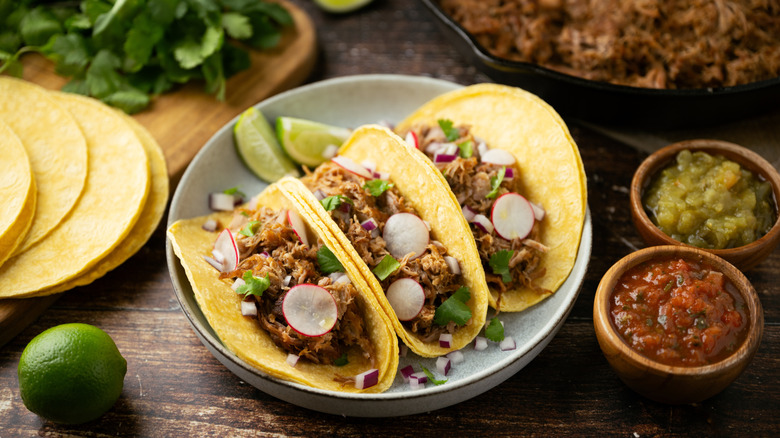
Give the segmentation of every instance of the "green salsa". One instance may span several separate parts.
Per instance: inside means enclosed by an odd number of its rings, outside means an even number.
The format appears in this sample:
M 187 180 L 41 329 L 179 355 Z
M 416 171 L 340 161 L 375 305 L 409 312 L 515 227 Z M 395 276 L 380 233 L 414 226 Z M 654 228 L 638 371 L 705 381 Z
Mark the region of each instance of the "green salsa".
M 704 152 L 684 150 L 676 156 L 676 161 L 659 173 L 652 182 L 643 196 L 644 207 L 653 222 L 665 233 L 678 241 L 702 248 L 713 249 L 734 248 L 753 242 L 768 232 L 775 222 L 776 214 L 771 186 L 768 182 L 759 180 L 754 174 L 722 156 L 713 156 Z

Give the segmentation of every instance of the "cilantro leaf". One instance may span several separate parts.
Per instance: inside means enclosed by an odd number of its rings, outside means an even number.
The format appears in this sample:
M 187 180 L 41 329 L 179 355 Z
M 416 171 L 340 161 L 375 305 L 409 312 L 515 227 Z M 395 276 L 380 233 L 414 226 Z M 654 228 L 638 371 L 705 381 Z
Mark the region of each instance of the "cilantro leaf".
M 509 270 L 509 262 L 514 254 L 514 250 L 500 250 L 492 255 L 489 260 L 489 264 L 495 274 L 501 275 L 503 283 L 508 283 L 512 281 L 512 277 Z
M 263 278 L 254 277 L 251 270 L 247 272 L 246 270 L 242 278 L 246 282 L 235 290 L 239 294 L 244 294 L 244 298 L 250 295 L 254 295 L 260 297 L 263 293 L 270 285 L 269 273 Z
M 399 268 L 400 264 L 395 258 L 388 254 L 382 259 L 372 271 L 377 277 L 381 281 L 385 280 L 389 276 Z
M 344 272 L 344 267 L 335 255 L 326 245 L 322 245 L 317 252 L 317 258 L 320 269 L 325 275 L 335 272 Z
M 233 12 L 228 12 L 223 14 L 221 23 L 226 32 L 231 38 L 240 39 L 246 39 L 252 37 L 252 27 L 248 17 L 242 14 Z
M 434 375 L 425 367 L 421 367 L 423 371 L 428 378 L 428 382 L 429 381 L 435 385 L 441 385 L 447 382 L 449 380 L 447 379 L 443 379 L 441 380 L 435 379 Z
M 438 124 L 443 131 L 447 140 L 451 142 L 457 140 L 460 136 L 458 129 L 453 127 L 453 121 L 446 119 L 438 119 Z
M 366 190 L 374 197 L 378 197 L 387 190 L 393 187 L 394 184 L 384 180 L 379 179 L 375 179 L 366 182 L 362 188 Z
M 336 195 L 334 196 L 330 196 L 323 199 L 320 202 L 326 211 L 330 211 L 334 210 L 339 207 L 342 203 L 346 203 L 352 205 L 355 203 L 349 198 L 343 195 Z
M 497 175 L 490 178 L 491 191 L 486 195 L 486 198 L 491 199 L 495 198 L 502 183 L 505 175 L 506 169 L 505 167 L 501 167 L 499 170 Z
M 349 361 L 346 353 L 343 353 L 340 357 L 335 360 L 334 361 L 334 365 L 337 366 L 344 366 L 350 363 L 349 362 Z
M 250 221 L 238 232 L 241 234 L 245 236 L 250 237 L 254 236 L 258 226 L 261 222 L 262 221 Z
M 465 325 L 472 316 L 471 309 L 465 304 L 470 298 L 470 293 L 467 287 L 462 286 L 451 296 L 440 305 L 437 308 L 434 315 L 434 323 L 441 326 L 446 326 L 451 320 L 460 326 Z
M 223 191 L 224 194 L 231 195 L 235 195 L 244 198 L 246 197 L 246 194 L 241 191 L 240 191 L 238 187 L 233 187 Z
M 460 151 L 458 155 L 462 158 L 470 158 L 473 154 L 473 148 L 474 144 L 471 140 L 467 140 L 456 144 L 458 145 Z
M 504 326 L 498 318 L 494 317 L 485 329 L 485 337 L 490 340 L 495 342 L 499 342 L 503 340 L 505 336 L 504 333 Z

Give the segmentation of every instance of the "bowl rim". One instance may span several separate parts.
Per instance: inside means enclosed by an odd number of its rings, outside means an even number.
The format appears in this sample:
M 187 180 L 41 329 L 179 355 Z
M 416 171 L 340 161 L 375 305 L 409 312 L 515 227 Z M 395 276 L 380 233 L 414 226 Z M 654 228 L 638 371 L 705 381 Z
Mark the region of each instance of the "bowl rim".
M 662 245 L 644 248 L 626 255 L 612 266 L 603 276 L 598 286 L 594 300 L 594 322 L 596 333 L 601 332 L 601 338 L 617 349 L 620 355 L 629 362 L 660 374 L 667 374 L 683 376 L 705 376 L 715 375 L 724 370 L 733 368 L 750 361 L 759 347 L 763 333 L 764 320 L 762 304 L 754 287 L 741 271 L 729 262 L 711 253 L 696 247 L 673 245 Z M 609 313 L 609 303 L 616 283 L 627 270 L 652 259 L 661 259 L 670 257 L 678 257 L 689 260 L 699 259 L 708 263 L 725 275 L 741 294 L 748 308 L 748 331 L 744 340 L 734 352 L 725 358 L 711 364 L 695 366 L 682 366 L 668 365 L 649 358 L 636 351 L 627 344 L 617 332 Z
M 652 222 L 644 208 L 642 197 L 646 189 L 657 174 L 670 163 L 674 161 L 678 153 L 683 150 L 702 151 L 716 155 L 722 155 L 738 164 L 764 180 L 770 183 L 772 189 L 776 220 L 768 232 L 754 241 L 738 247 L 722 249 L 713 249 L 699 248 L 725 258 L 730 256 L 750 254 L 767 245 L 773 246 L 780 242 L 780 175 L 773 165 L 756 152 L 734 143 L 715 139 L 692 139 L 672 143 L 650 154 L 638 167 L 633 176 L 630 188 L 630 207 L 633 214 L 641 226 L 655 238 L 665 244 L 698 248 L 694 246 L 674 239 L 665 233 Z

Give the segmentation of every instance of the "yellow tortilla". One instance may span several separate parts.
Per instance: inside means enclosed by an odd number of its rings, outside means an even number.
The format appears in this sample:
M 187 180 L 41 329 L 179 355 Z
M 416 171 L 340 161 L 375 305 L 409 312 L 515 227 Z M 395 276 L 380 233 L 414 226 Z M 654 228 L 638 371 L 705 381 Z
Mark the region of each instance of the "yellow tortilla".
M 42 296 L 61 292 L 91 283 L 123 263 L 137 252 L 148 240 L 157 227 L 165 211 L 169 193 L 169 182 L 165 158 L 159 145 L 150 133 L 139 123 L 133 118 L 117 110 L 118 115 L 123 118 L 136 134 L 143 145 L 149 160 L 151 181 L 150 191 L 144 206 L 137 221 L 129 233 L 116 248 L 87 272 L 73 279 L 29 296 Z M 64 99 L 69 95 L 63 94 Z
M 463 285 L 468 287 L 471 297 L 467 304 L 472 312 L 472 319 L 454 333 L 451 348 L 440 347 L 438 341 L 424 342 L 421 337 L 406 329 L 396 316 L 378 280 L 353 247 L 347 238 L 313 194 L 299 181 L 288 177 L 279 182 L 299 196 L 310 212 L 318 217 L 327 230 L 338 240 L 339 246 L 360 270 L 362 274 L 375 293 L 378 301 L 391 320 L 397 334 L 412 351 L 423 357 L 436 357 L 464 347 L 476 337 L 484 326 L 488 304 L 488 289 L 474 240 L 462 238 L 470 234 L 469 227 L 457 202 L 448 202 L 448 186 L 438 178 L 430 178 L 424 162 L 412 159 L 404 141 L 386 128 L 370 125 L 357 128 L 340 149 L 339 154 L 359 163 L 367 160 L 376 163 L 378 171 L 389 173 L 391 181 L 405 199 L 431 227 L 431 238 L 440 241 L 460 263 Z
M 116 112 L 98 101 L 81 96 L 56 93 L 49 98 L 69 111 L 76 119 L 86 137 L 89 149 L 88 176 L 82 195 L 68 216 L 44 238 L 25 251 L 9 259 L 0 269 L 0 297 L 27 297 L 70 280 L 84 273 L 113 250 L 127 235 L 136 222 L 147 198 L 150 183 L 148 159 L 143 146 L 133 130 Z M 40 127 L 41 131 L 48 131 L 50 135 L 56 135 L 57 128 Z
M 25 81 L 0 75 L 0 116 L 20 138 L 28 154 L 37 187 L 37 206 L 33 222 L 24 240 L 15 250 L 14 255 L 23 252 L 42 239 L 56 227 L 74 207 L 84 188 L 88 170 L 87 143 L 73 115 L 51 98 L 46 89 Z
M 405 132 L 416 123 L 435 125 L 439 119 L 451 119 L 456 126 L 461 124 L 470 125 L 472 134 L 484 140 L 489 147 L 503 149 L 512 153 L 517 160 L 521 180 L 525 189 L 522 194 L 531 201 L 542 205 L 546 212 L 542 225 L 541 242 L 550 249 L 544 256 L 542 264 L 547 270 L 544 278 L 537 285 L 555 292 L 566 279 L 574 265 L 579 247 L 587 203 L 586 178 L 579 151 L 564 122 L 552 107 L 536 96 L 521 89 L 495 84 L 478 84 L 443 94 L 425 104 L 397 126 L 396 132 Z M 506 291 L 502 297 L 501 311 L 522 311 L 549 296 L 524 288 Z M 447 184 L 443 176 L 423 153 L 407 145 L 417 159 L 428 163 L 428 175 Z M 495 307 L 497 295 L 496 291 L 491 291 L 490 305 Z M 458 203 L 450 190 L 448 198 Z
M 350 268 L 350 262 L 337 251 L 333 251 L 347 270 L 349 277 L 360 293 L 359 300 L 370 337 L 376 348 L 376 365 L 379 372 L 379 384 L 360 391 L 350 384 L 343 385 L 333 380 L 335 375 L 354 376 L 372 368 L 369 362 L 356 350 L 348 353 L 349 364 L 342 366 L 315 364 L 303 359 L 293 368 L 286 361 L 288 353 L 276 345 L 267 333 L 257 322 L 242 315 L 240 309 L 242 297 L 231 289 L 231 282 L 218 279 L 219 274 L 203 257 L 210 254 L 218 233 L 203 231 L 202 226 L 207 219 L 212 218 L 223 224 L 230 223 L 232 212 L 224 212 L 202 217 L 176 221 L 168 230 L 168 238 L 186 273 L 201 311 L 224 345 L 241 359 L 270 376 L 322 389 L 343 392 L 358 392 L 375 393 L 384 391 L 392 385 L 398 364 L 398 344 L 387 318 L 379 308 L 363 279 Z M 321 233 L 307 213 L 303 211 L 292 196 L 277 185 L 271 185 L 257 197 L 257 206 L 263 206 L 276 210 L 296 209 L 307 224 L 310 242 L 319 237 L 326 245 L 330 239 Z
M 25 237 L 31 225 L 36 205 L 36 186 L 29 160 L 25 149 L 20 140 L 9 126 L 0 120 L 0 150 L 2 150 L 2 160 L 0 160 L 0 204 L 3 208 L 0 218 L 0 266 L 8 259 Z

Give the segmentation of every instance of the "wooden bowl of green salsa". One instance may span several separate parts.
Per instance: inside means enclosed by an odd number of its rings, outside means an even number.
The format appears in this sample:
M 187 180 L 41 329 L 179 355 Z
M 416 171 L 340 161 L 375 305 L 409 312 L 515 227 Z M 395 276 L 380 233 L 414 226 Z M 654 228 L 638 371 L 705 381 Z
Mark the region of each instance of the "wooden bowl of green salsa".
M 694 403 L 704 400 L 720 392 L 739 376 L 751 361 L 760 343 L 763 331 L 763 310 L 755 290 L 741 271 L 723 259 L 699 248 L 677 245 L 647 247 L 626 256 L 609 269 L 598 286 L 593 306 L 594 326 L 599 344 L 610 365 L 623 382 L 639 394 L 656 401 L 673 404 Z
M 769 255 L 780 242 L 780 224 L 777 201 L 780 197 L 780 176 L 774 166 L 753 151 L 729 142 L 707 139 L 699 139 L 674 143 L 651 154 L 635 171 L 630 190 L 631 214 L 636 229 L 648 245 L 685 245 L 701 248 L 723 258 L 743 270 L 750 269 Z

